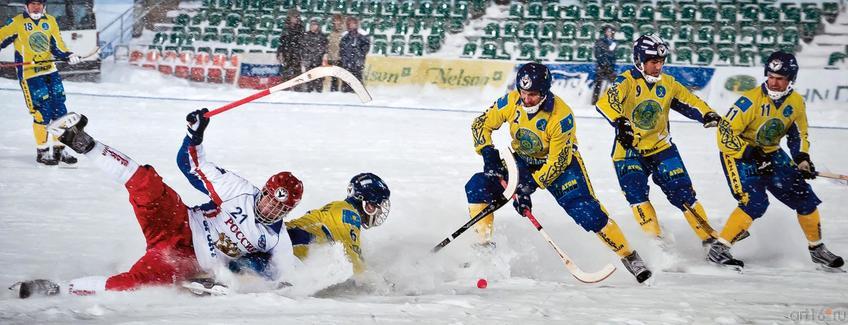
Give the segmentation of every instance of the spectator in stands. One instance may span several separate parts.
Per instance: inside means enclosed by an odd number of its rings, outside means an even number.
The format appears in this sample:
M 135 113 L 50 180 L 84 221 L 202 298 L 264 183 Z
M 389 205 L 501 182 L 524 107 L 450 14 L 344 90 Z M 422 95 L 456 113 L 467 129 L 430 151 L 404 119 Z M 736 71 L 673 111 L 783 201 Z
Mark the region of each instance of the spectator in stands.
M 341 67 L 347 70 L 362 81 L 362 74 L 364 69 L 366 56 L 370 49 L 370 41 L 368 37 L 359 32 L 359 22 L 357 18 L 353 17 L 348 17 L 346 23 L 348 31 L 342 38 L 340 42 L 340 51 Z M 343 92 L 352 92 L 352 89 L 347 85 L 343 85 Z
M 277 50 L 277 58 L 283 67 L 282 72 L 282 76 L 283 80 L 289 80 L 294 78 L 303 72 L 301 59 L 303 44 L 304 29 L 300 18 L 300 14 L 297 9 L 291 8 L 287 14 L 286 29 L 280 37 L 280 44 Z M 297 86 L 292 89 L 298 91 L 302 91 L 301 86 Z
M 345 29 L 343 16 L 339 14 L 335 14 L 332 18 L 332 30 L 328 36 L 326 60 L 325 65 L 340 65 L 340 42 Z M 338 91 L 340 80 L 334 77 L 330 77 L 330 91 Z
M 308 29 L 303 38 L 302 59 L 305 70 L 307 71 L 320 66 L 326 62 L 327 45 L 328 41 L 327 36 L 321 32 L 319 19 L 315 18 L 310 21 Z M 321 92 L 323 87 L 323 79 L 317 79 L 306 84 L 306 92 Z
M 616 76 L 615 67 L 615 49 L 617 45 L 614 39 L 615 29 L 611 26 L 605 26 L 602 30 L 602 34 L 595 43 L 594 49 L 594 53 L 596 60 L 596 71 L 594 83 L 594 89 L 592 102 L 593 106 L 598 100 L 604 81 L 613 82 Z

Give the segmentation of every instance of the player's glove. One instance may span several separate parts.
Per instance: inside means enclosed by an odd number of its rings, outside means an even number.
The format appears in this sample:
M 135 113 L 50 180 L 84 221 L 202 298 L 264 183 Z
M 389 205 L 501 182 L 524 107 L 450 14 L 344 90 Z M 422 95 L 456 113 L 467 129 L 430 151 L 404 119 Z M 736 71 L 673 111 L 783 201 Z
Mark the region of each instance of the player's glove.
M 802 177 L 806 179 L 815 179 L 817 174 L 814 164 L 812 162 L 808 153 L 799 152 L 793 159 L 796 164 L 799 171 Z
M 513 201 L 513 205 L 516 210 L 519 214 L 523 216 L 523 212 L 526 210 L 532 210 L 532 203 L 531 198 L 529 194 L 519 194 L 517 193 Z
M 73 54 L 69 56 L 67 61 L 69 65 L 75 65 L 81 62 L 82 60 L 82 58 L 80 56 Z
M 499 151 L 490 145 L 483 148 L 480 151 L 484 161 L 484 174 L 494 177 L 503 178 L 508 174 L 500 156 Z
M 763 151 L 763 149 L 759 147 L 749 147 L 749 155 L 750 159 L 755 165 L 757 170 L 757 174 L 764 176 L 771 176 L 774 172 L 774 168 L 772 160 L 772 155 Z
M 615 120 L 616 134 L 615 139 L 626 149 L 632 148 L 634 139 L 634 132 L 631 123 L 626 117 L 620 117 Z
M 708 128 L 717 127 L 722 118 L 721 117 L 720 115 L 716 113 L 711 111 L 712 112 L 709 112 L 703 116 L 703 124 L 704 128 Z
M 204 108 L 190 113 L 186 117 L 186 121 L 188 122 L 187 135 L 191 140 L 191 144 L 196 146 L 201 144 L 203 140 L 203 134 L 205 130 L 209 123 L 210 119 L 204 115 L 209 111 L 207 108 Z
M 527 168 L 519 168 L 518 175 L 518 184 L 516 190 L 516 195 L 513 204 L 517 212 L 522 215 L 524 210 L 532 208 L 532 202 L 529 196 L 539 187 L 532 175 L 531 171 Z

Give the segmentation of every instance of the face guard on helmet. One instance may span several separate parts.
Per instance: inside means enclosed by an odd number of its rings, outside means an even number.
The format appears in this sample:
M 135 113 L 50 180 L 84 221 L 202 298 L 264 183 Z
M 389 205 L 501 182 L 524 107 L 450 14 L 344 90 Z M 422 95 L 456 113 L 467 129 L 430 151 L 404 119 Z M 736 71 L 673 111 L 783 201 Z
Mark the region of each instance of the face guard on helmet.
M 548 67 L 542 64 L 532 62 L 522 65 L 519 69 L 516 75 L 515 85 L 516 89 L 528 91 L 538 91 L 542 97 L 537 105 L 529 106 L 524 106 L 525 111 L 529 114 L 533 114 L 537 112 L 540 107 L 545 101 L 550 90 L 552 77 Z
M 790 81 L 785 90 L 781 91 L 774 91 L 768 88 L 766 84 L 767 95 L 773 100 L 777 100 L 784 97 L 793 90 L 793 86 L 798 74 L 799 68 L 797 61 L 794 55 L 782 51 L 778 51 L 771 54 L 767 60 L 764 70 L 764 76 L 768 77 L 770 73 L 784 76 Z
M 27 13 L 28 16 L 34 20 L 42 19 L 46 10 L 45 0 L 28 0 L 26 1 L 25 2 L 25 9 Z M 38 3 L 42 5 L 43 6 L 41 11 L 42 12 L 34 13 L 29 12 L 29 5 L 32 3 Z
M 668 56 L 669 52 L 668 44 L 658 36 L 649 33 L 641 36 L 634 42 L 633 55 L 633 62 L 636 69 L 640 72 L 647 82 L 652 84 L 661 81 L 661 74 L 655 77 L 645 73 L 644 68 L 644 63 L 651 59 L 659 58 L 664 59 Z
M 348 187 L 348 197 L 354 199 L 360 206 L 359 208 L 363 214 L 362 219 L 362 226 L 366 229 L 379 226 L 384 223 L 388 216 L 391 206 L 389 198 L 390 192 L 386 184 L 377 176 L 371 173 L 364 173 L 354 176 L 351 180 Z
M 290 211 L 294 209 L 302 198 L 303 190 L 302 182 L 289 172 L 281 172 L 268 179 L 260 194 L 255 198 L 255 213 L 257 221 L 264 224 L 269 225 L 273 224 L 284 218 Z

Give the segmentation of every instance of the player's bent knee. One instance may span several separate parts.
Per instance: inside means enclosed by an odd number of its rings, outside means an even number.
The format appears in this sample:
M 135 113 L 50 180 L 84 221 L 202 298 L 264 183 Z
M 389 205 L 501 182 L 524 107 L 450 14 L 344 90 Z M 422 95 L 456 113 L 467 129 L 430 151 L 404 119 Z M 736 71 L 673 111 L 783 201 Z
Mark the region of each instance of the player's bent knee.
M 691 186 L 685 187 L 672 188 L 668 193 L 668 199 L 670 203 L 679 209 L 683 210 L 685 209 L 684 205 L 687 204 L 692 205 L 696 200 L 695 193 Z
M 150 203 L 165 195 L 166 187 L 161 177 L 151 165 L 145 165 L 139 167 L 126 184 L 126 187 L 131 195 L 132 201 L 137 205 L 145 205 Z
M 568 215 L 572 217 L 577 224 L 581 226 L 584 230 L 592 232 L 598 232 L 605 227 L 608 221 L 608 216 L 601 207 L 599 202 L 595 199 L 585 198 L 587 199 L 572 200 L 568 202 L 564 202 L 558 201 Z
M 502 187 L 498 184 L 494 178 L 481 173 L 475 173 L 465 185 L 466 196 L 469 203 L 492 203 L 499 194 L 503 191 Z
M 740 203 L 739 207 L 747 214 L 753 219 L 757 219 L 763 216 L 769 206 L 769 202 L 767 197 L 753 197 L 745 204 Z

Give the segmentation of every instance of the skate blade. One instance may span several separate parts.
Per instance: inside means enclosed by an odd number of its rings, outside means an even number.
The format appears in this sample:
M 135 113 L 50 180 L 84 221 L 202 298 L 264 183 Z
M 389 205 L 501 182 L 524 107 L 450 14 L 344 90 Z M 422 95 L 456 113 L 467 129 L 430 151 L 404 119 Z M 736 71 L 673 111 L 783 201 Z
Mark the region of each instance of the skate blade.
M 193 294 L 200 296 L 221 296 L 228 295 L 232 292 L 229 288 L 217 285 L 215 285 L 211 288 L 205 288 L 202 284 L 194 282 L 184 282 L 180 285 L 186 289 Z
M 818 265 L 817 268 L 819 270 L 828 273 L 847 273 L 845 272 L 847 271 L 840 267 L 839 268 L 835 268 L 823 265 Z

